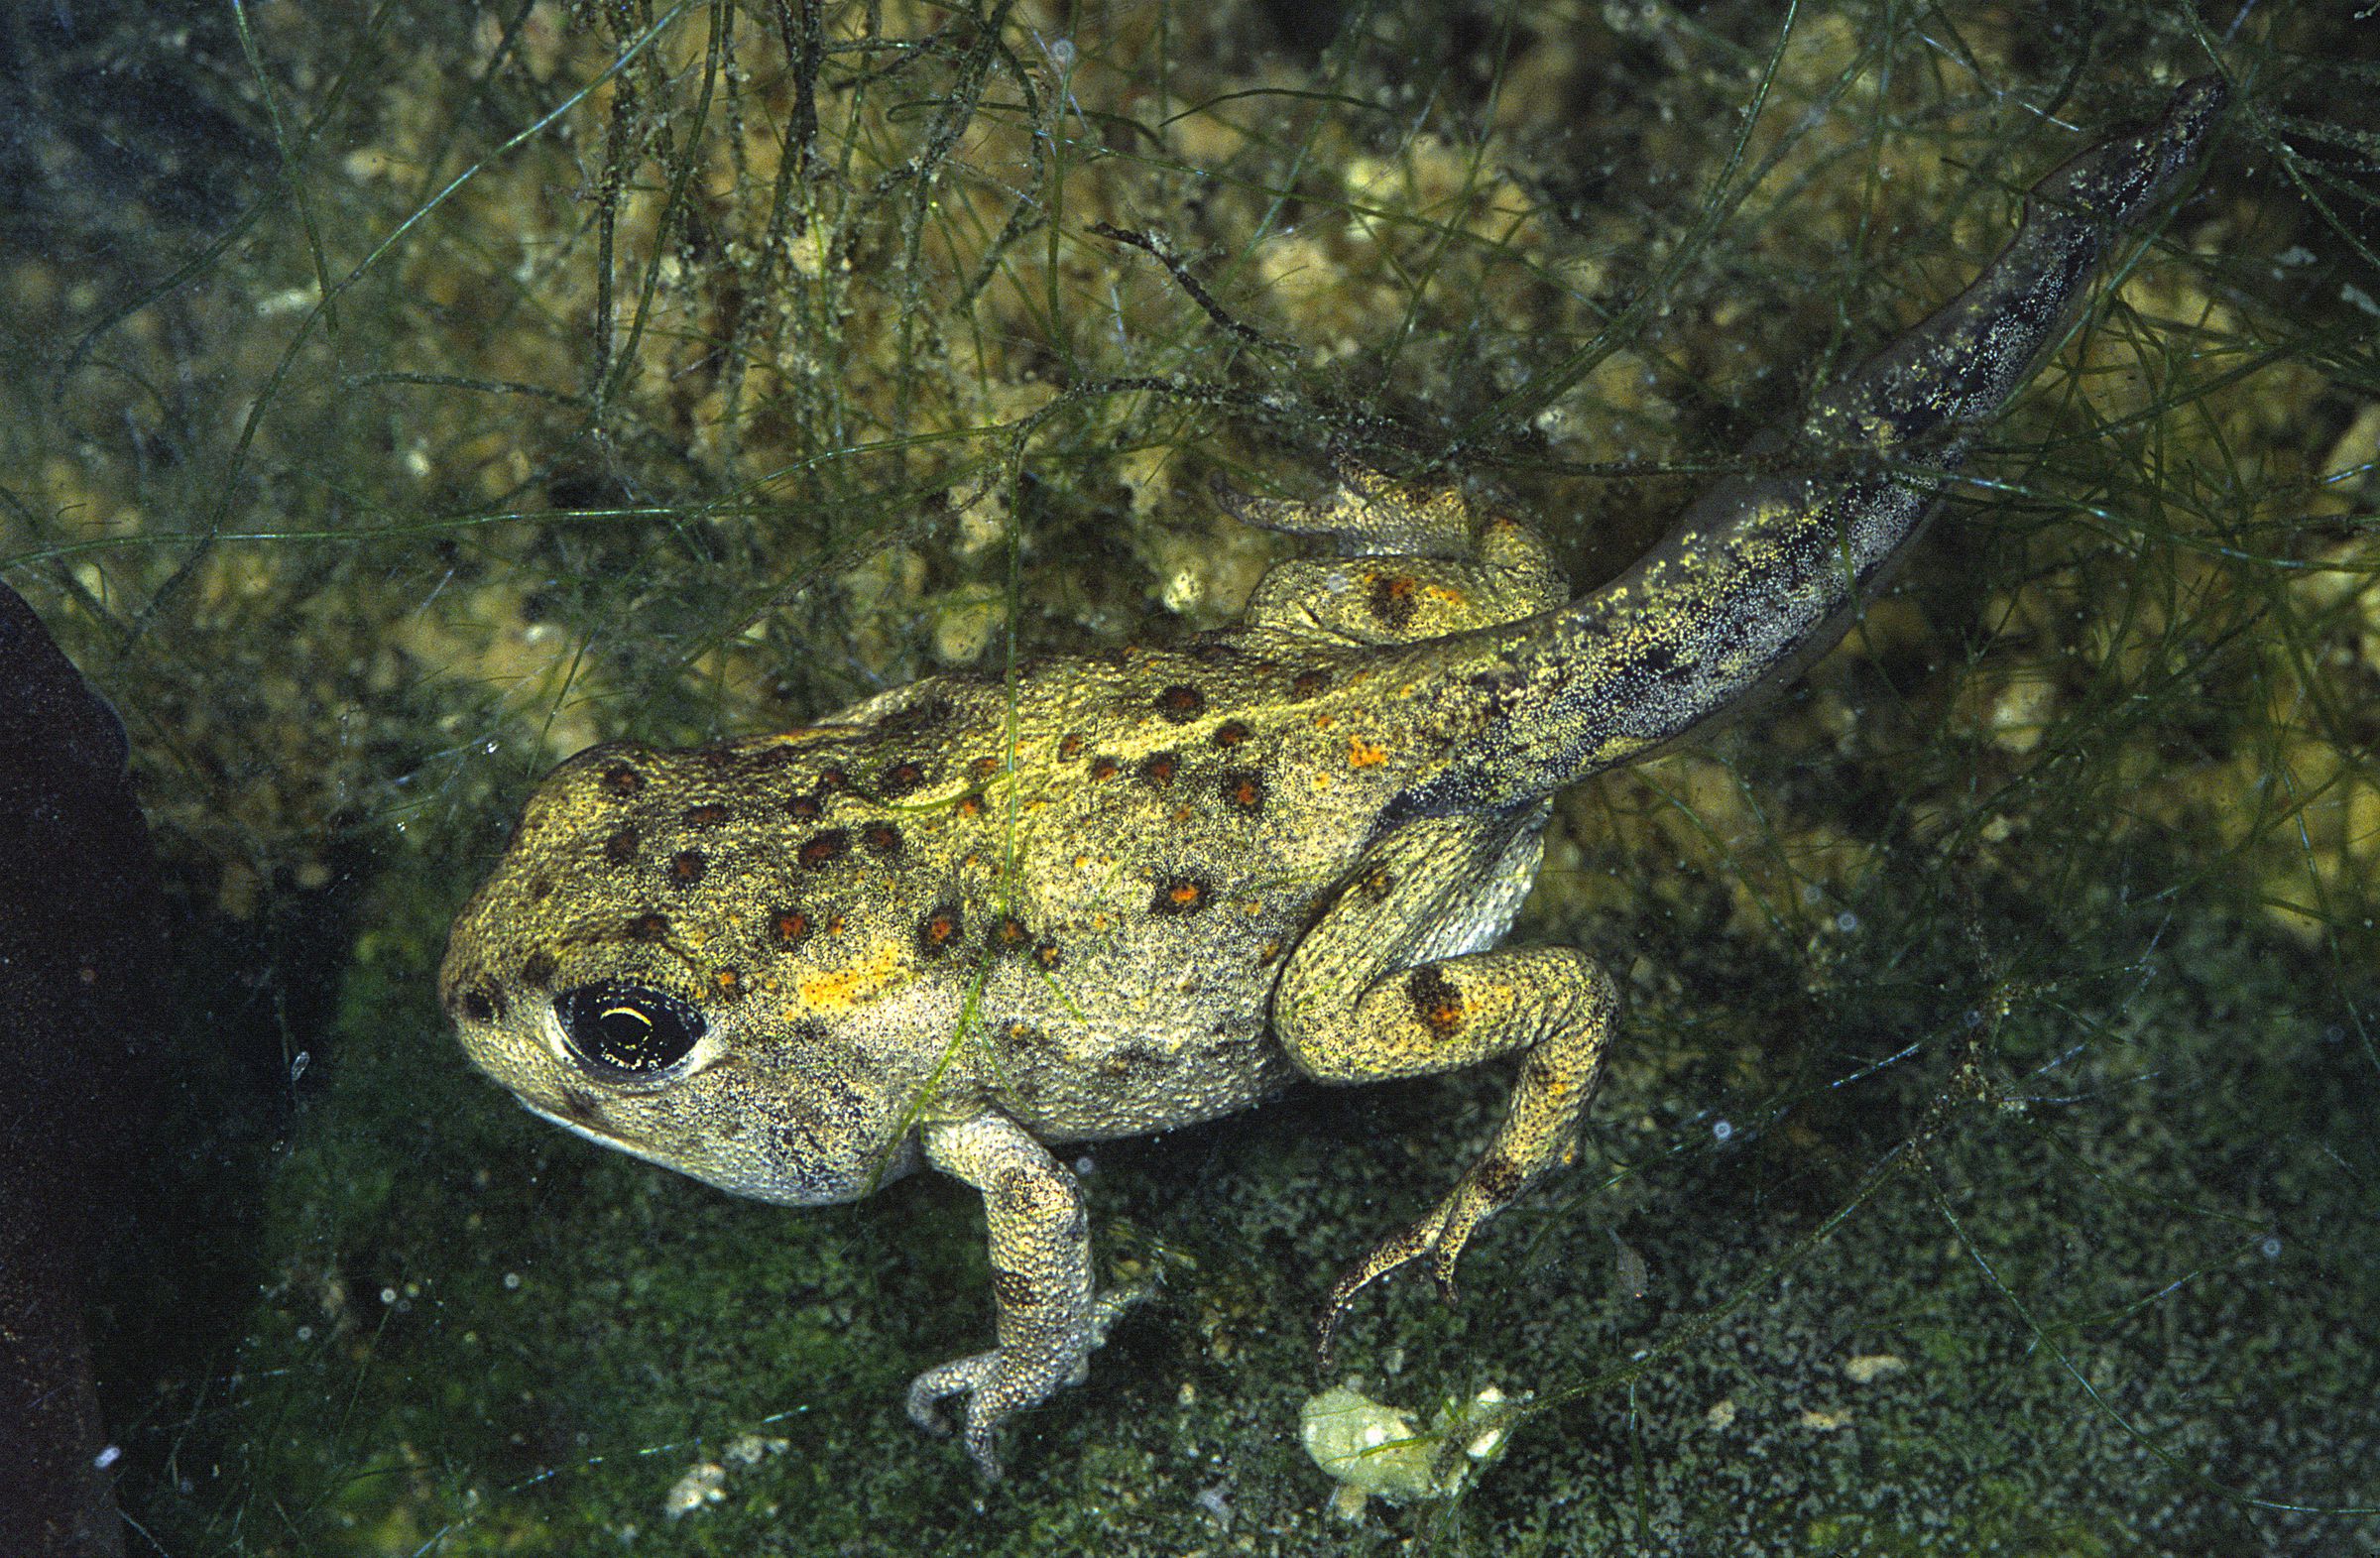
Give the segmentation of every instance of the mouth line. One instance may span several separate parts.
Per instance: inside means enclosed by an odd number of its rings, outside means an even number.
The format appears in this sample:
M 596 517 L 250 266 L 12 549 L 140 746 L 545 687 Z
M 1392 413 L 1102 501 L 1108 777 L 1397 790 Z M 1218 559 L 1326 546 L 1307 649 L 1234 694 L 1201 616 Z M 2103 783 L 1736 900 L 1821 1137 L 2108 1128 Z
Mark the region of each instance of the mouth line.
M 618 1136 L 590 1127 L 570 1118 L 539 1106 L 525 1099 L 520 1099 L 522 1107 L 528 1112 L 572 1134 L 599 1144 L 643 1156 L 634 1145 Z

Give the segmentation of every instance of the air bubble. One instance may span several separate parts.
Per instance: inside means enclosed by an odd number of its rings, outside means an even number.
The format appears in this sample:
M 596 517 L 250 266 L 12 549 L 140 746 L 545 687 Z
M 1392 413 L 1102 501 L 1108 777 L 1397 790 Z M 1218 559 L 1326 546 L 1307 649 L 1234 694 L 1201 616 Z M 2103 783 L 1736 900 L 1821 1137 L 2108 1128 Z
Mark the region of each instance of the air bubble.
M 1730 1121 L 1720 1119 L 1713 1124 L 1712 1131 L 1716 1141 L 1724 1143 L 1729 1140 L 1734 1133 L 1734 1129 Z

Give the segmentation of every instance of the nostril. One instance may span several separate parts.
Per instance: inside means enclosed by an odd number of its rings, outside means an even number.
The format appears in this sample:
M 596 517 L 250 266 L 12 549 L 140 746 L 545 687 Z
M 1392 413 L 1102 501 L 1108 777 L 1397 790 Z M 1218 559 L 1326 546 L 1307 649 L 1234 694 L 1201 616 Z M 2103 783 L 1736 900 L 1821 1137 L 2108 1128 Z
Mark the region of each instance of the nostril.
M 502 998 L 483 982 L 476 982 L 462 992 L 458 1004 L 462 1017 L 470 1022 L 477 1024 L 489 1023 L 497 1018 L 502 1008 Z

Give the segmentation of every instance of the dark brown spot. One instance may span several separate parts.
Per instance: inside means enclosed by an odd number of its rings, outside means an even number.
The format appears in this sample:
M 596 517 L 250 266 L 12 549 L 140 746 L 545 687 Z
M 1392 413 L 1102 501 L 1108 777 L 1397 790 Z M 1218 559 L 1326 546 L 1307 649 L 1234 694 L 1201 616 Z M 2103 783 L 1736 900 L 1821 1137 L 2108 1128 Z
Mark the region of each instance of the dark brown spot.
M 879 822 L 870 825 L 864 830 L 862 836 L 865 847 L 874 855 L 888 858 L 897 856 L 902 848 L 902 838 L 898 828 L 889 823 Z
M 714 971 L 712 976 L 714 987 L 722 997 L 732 998 L 741 994 L 742 980 L 741 970 L 731 967 L 722 967 Z
M 818 870 L 841 859 L 849 852 L 850 840 L 847 830 L 838 828 L 824 831 L 812 836 L 801 845 L 797 853 L 798 862 L 806 869 Z
M 528 896 L 533 902 L 540 902 L 548 897 L 554 889 L 551 879 L 540 877 L 533 880 L 529 885 Z
M 592 1095 L 577 1089 L 569 1089 L 564 1092 L 561 1102 L 562 1113 L 572 1122 L 585 1126 L 595 1126 L 603 1119 L 599 1101 Z
M 1425 967 L 1411 971 L 1406 982 L 1406 992 L 1419 1021 L 1438 1039 L 1445 1040 L 1459 1032 L 1465 1020 L 1465 1005 L 1460 990 L 1435 967 Z
M 1245 815 L 1255 816 L 1262 812 L 1265 796 L 1265 783 L 1261 775 L 1253 770 L 1231 770 L 1220 776 L 1219 789 L 1226 806 Z
M 1108 1077 L 1121 1079 L 1146 1076 L 1169 1069 L 1170 1058 L 1164 1051 L 1142 1044 L 1132 1044 L 1103 1058 L 1099 1063 L 1099 1069 Z
M 1154 789 L 1163 790 L 1169 787 L 1177 775 L 1179 764 L 1178 754 L 1168 751 L 1153 753 L 1138 768 L 1138 777 Z
M 1058 967 L 1062 959 L 1061 951 L 1053 941 L 1044 940 L 1037 943 L 1033 949 L 1032 955 L 1036 963 L 1044 970 L 1053 970 Z
M 957 814 L 963 818 L 974 818 L 981 815 L 985 809 L 985 804 L 980 794 L 971 793 L 961 797 L 955 808 Z
M 1290 690 L 1293 699 L 1300 700 L 1312 698 L 1327 689 L 1331 683 L 1330 671 L 1320 668 L 1311 668 L 1300 672 L 1291 679 Z
M 955 710 L 950 699 L 938 696 L 929 696 L 916 702 L 890 712 L 878 720 L 874 732 L 879 739 L 890 737 L 911 737 L 948 723 Z
M 1381 572 L 1372 574 L 1368 603 L 1375 619 L 1393 631 L 1405 629 L 1416 613 L 1418 583 L 1411 575 Z
M 916 790 L 925 780 L 925 771 L 915 762 L 903 761 L 888 767 L 879 778 L 879 792 L 886 798 L 897 798 Z
M 1384 899 L 1396 884 L 1394 876 L 1384 868 L 1376 867 L 1358 880 L 1355 886 L 1368 901 L 1376 903 Z
M 1041 1303 L 1041 1297 L 1031 1278 L 1022 1272 L 995 1269 L 994 1284 L 997 1300 L 1001 1307 L 1008 1309 L 1031 1308 Z
M 713 828 L 723 825 L 729 820 L 730 810 L 726 805 L 714 802 L 701 804 L 688 808 L 683 814 L 683 822 L 690 827 Z
M 1104 755 L 1094 759 L 1089 768 L 1089 776 L 1093 780 L 1102 781 L 1114 779 L 1121 771 L 1121 762 L 1113 757 Z
M 666 940 L 669 933 L 669 924 L 665 916 L 656 912 L 642 915 L 628 921 L 624 928 L 628 939 L 642 943 L 658 943 Z
M 962 912 L 956 904 L 945 903 L 928 912 L 919 922 L 916 933 L 918 949 L 927 955 L 938 955 L 946 951 L 960 939 L 964 929 Z
M 800 1163 L 818 1162 L 823 1155 L 831 1155 L 831 1150 L 822 1139 L 815 1128 L 805 1123 L 777 1124 L 770 1133 L 775 1143 L 778 1154 Z
M 1087 744 L 1084 736 L 1079 733 L 1069 733 L 1062 738 L 1058 748 L 1058 756 L 1063 761 L 1070 761 L 1080 756 Z
M 550 953 L 541 950 L 533 953 L 524 961 L 521 971 L 521 978 L 524 983 L 534 988 L 543 988 L 549 985 L 557 972 L 557 962 Z
M 1188 876 L 1162 880 L 1157 884 L 1150 906 L 1150 912 L 1160 915 L 1182 915 L 1198 912 L 1209 906 L 1212 891 L 1206 882 Z
M 798 821 L 814 821 L 823 815 L 825 805 L 818 794 L 797 794 L 787 800 L 786 809 L 789 815 Z
M 1236 652 L 1228 642 L 1209 638 L 1197 644 L 1188 653 L 1201 663 L 1212 665 L 1223 663 L 1235 658 Z
M 707 871 L 707 861 L 700 850 L 691 848 L 677 852 L 669 861 L 666 870 L 671 885 L 682 888 L 690 887 L 699 883 Z
M 809 938 L 814 928 L 812 919 L 805 911 L 797 907 L 785 907 L 773 912 L 770 922 L 770 933 L 776 946 L 789 949 L 799 946 Z
M 1486 717 L 1492 722 L 1509 719 L 1524 685 L 1524 678 L 1515 670 L 1506 667 L 1479 672 L 1468 678 L 1470 685 L 1486 697 Z
M 639 849 L 639 833 L 633 826 L 624 826 L 608 836 L 602 847 L 605 860 L 614 866 L 631 864 L 636 860 Z
M 848 790 L 850 786 L 849 775 L 841 767 L 830 767 L 820 772 L 817 782 L 817 790 L 821 795 Z
M 1155 699 L 1155 710 L 1170 723 L 1183 723 L 1196 718 L 1206 710 L 1206 698 L 1197 687 L 1186 684 L 1176 684 L 1164 688 Z
M 1250 738 L 1250 732 L 1247 724 L 1238 720 L 1230 720 L 1216 728 L 1211 739 L 1215 747 L 1228 750 L 1242 745 Z
M 502 1009 L 503 1001 L 501 994 L 491 985 L 482 982 L 475 984 L 463 991 L 460 1000 L 461 1011 L 466 1019 L 474 1023 L 483 1024 L 493 1021 Z
M 1482 1192 L 1493 1202 L 1500 1204 L 1510 1201 L 1522 1188 L 1525 1176 L 1511 1160 L 1499 1153 L 1484 1157 L 1475 1170 L 1477 1182 Z
M 616 798 L 630 798 L 641 792 L 646 782 L 644 776 L 634 767 L 624 762 L 617 762 L 605 767 L 599 779 L 599 785 L 604 792 Z
M 991 943 L 997 949 L 1005 952 L 1022 949 L 1031 941 L 1030 931 L 1019 918 L 1012 914 L 1000 916 L 991 930 Z
M 1003 760 L 997 757 L 985 757 L 975 760 L 970 766 L 970 773 L 978 780 L 987 779 L 1000 773 L 1004 766 Z

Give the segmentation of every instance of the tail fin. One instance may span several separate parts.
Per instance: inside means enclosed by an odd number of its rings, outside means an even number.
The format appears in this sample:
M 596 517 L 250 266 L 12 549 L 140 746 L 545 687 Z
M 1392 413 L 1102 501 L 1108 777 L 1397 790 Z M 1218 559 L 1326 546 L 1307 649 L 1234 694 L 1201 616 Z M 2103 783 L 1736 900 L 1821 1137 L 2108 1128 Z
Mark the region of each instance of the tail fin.
M 1649 552 L 1614 581 L 1550 613 L 1483 633 L 1465 662 L 1491 705 L 1488 719 L 1444 774 L 1400 797 L 1391 809 L 1402 816 L 1525 800 L 1672 740 L 1760 683 L 1803 666 L 1839 640 L 1863 594 L 1918 534 L 1937 494 L 1940 476 L 1961 464 L 1969 443 L 2029 378 L 2116 236 L 2157 208 L 2192 172 L 2227 92 L 2209 76 L 2183 85 L 2156 124 L 2111 138 L 2068 162 L 2033 187 L 2018 234 L 1963 294 L 1826 389 L 1814 402 L 1794 439 L 1770 454 L 1797 474 L 1728 478 L 1697 501 Z

